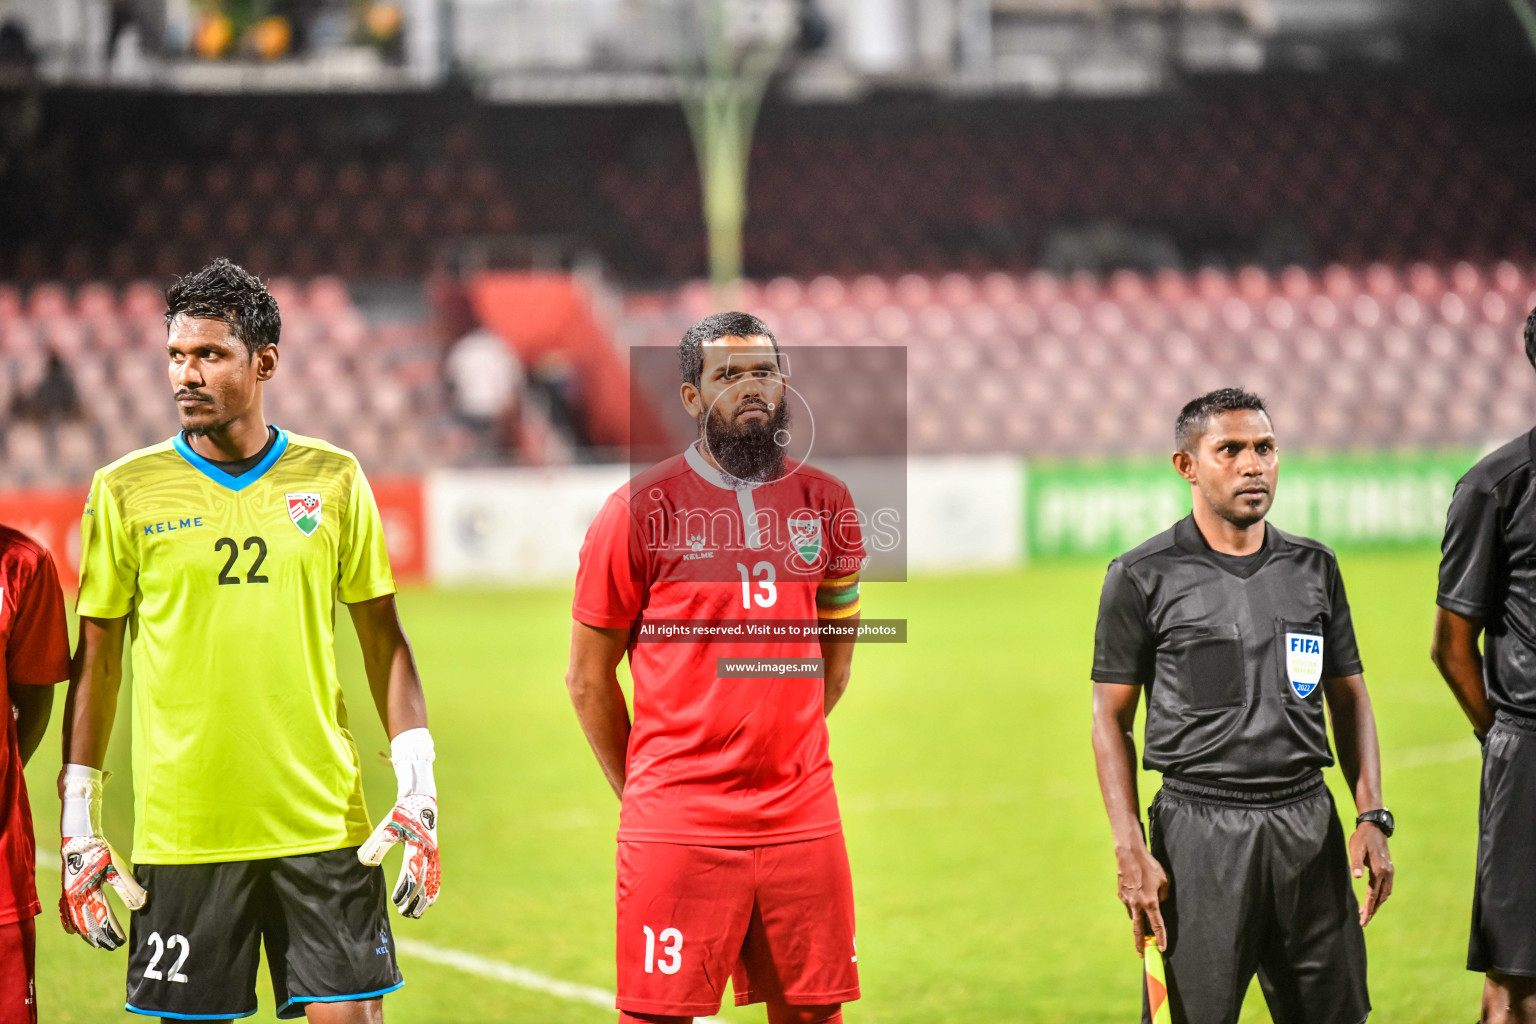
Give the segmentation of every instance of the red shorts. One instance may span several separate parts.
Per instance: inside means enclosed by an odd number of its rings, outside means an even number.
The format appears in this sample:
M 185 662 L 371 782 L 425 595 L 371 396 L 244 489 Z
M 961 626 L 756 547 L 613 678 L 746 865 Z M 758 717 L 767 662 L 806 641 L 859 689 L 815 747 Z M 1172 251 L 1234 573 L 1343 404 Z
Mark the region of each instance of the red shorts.
M 859 998 L 851 876 L 843 835 L 839 833 L 808 841 L 752 847 L 711 847 L 652 842 L 619 842 L 617 860 L 617 1008 L 630 1012 L 681 1016 L 713 1014 L 719 1010 L 727 978 L 731 977 L 737 1005 L 769 1001 L 805 1006 L 841 1003 Z
M 0 1024 L 38 1024 L 35 992 L 35 918 L 28 918 L 8 925 L 0 925 Z

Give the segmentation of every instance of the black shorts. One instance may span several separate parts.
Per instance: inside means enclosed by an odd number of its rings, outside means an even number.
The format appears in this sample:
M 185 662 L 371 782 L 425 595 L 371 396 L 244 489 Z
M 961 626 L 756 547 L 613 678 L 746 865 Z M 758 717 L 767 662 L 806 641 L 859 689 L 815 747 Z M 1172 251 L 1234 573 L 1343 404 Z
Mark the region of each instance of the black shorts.
M 1536 722 L 1499 712 L 1484 745 L 1480 801 L 1480 824 L 1471 931 L 1467 964 L 1469 971 L 1536 977 L 1536 878 L 1532 872 L 1532 850 L 1536 848 Z
M 246 1017 L 255 1013 L 260 945 L 265 945 L 279 1019 L 303 1018 L 305 1003 L 371 999 L 402 986 L 386 908 L 386 883 L 381 868 L 361 865 L 355 848 L 253 861 L 187 865 L 138 865 L 133 873 L 149 894 L 147 906 L 131 915 L 126 1010 L 146 1015 L 196 1020 Z
M 1170 877 L 1170 896 L 1162 907 L 1170 944 L 1164 959 L 1174 1024 L 1237 1024 L 1246 991 L 1257 972 L 1274 1024 L 1359 1024 L 1369 1016 L 1365 943 L 1352 886 L 1345 837 L 1329 792 L 1320 774 L 1298 785 L 1258 792 L 1200 786 L 1166 778 L 1149 811 L 1152 851 Z

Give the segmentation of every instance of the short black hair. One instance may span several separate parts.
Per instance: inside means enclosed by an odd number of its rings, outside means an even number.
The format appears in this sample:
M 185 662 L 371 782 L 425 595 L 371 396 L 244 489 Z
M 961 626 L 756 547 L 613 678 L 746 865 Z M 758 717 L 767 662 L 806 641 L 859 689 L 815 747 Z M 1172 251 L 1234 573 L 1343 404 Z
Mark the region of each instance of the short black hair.
M 274 298 L 258 278 L 226 258 L 218 258 L 197 271 L 178 279 L 166 292 L 167 309 L 165 320 L 168 329 L 177 316 L 222 320 L 227 323 L 251 354 L 266 346 L 278 344 L 281 327 L 279 308 Z
M 1536 368 L 1536 308 L 1533 308 L 1525 323 L 1524 332 L 1524 341 L 1525 351 L 1528 359 Z
M 702 345 L 720 338 L 765 336 L 771 341 L 776 355 L 780 352 L 777 339 L 762 320 L 750 314 L 732 311 L 714 314 L 703 319 L 688 329 L 679 342 L 678 351 L 679 368 L 682 380 L 697 387 L 701 385 L 703 362 Z
M 1200 436 L 1204 434 L 1210 420 L 1214 415 L 1236 411 L 1257 411 L 1269 418 L 1269 413 L 1262 398 L 1242 388 L 1229 387 L 1211 391 L 1192 400 L 1182 408 L 1175 425 L 1175 439 L 1177 450 L 1191 452 Z

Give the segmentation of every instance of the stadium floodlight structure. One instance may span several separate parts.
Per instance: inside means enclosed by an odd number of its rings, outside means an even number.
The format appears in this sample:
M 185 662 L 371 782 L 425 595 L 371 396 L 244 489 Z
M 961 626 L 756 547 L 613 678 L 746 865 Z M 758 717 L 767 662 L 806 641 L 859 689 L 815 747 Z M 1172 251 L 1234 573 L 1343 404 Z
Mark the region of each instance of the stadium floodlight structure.
M 681 30 L 679 38 L 678 90 L 697 155 L 708 244 L 709 277 L 719 299 L 728 305 L 743 270 L 743 234 L 746 211 L 746 188 L 751 142 L 759 110 L 771 78 L 798 31 L 800 7 L 794 0 L 704 0 L 673 5 L 670 12 Z
M 1536 5 L 1531 4 L 1531 0 L 1508 0 L 1509 4 L 1527 36 L 1533 48 L 1536 49 Z

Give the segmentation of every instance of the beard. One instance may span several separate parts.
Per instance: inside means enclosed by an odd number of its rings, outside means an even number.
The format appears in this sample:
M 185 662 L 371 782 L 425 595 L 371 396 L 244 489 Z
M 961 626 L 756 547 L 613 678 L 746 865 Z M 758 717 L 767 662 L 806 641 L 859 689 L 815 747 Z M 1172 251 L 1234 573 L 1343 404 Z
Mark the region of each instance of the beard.
M 788 402 L 782 402 L 764 419 L 736 423 L 734 418 L 739 409 L 728 415 L 717 407 L 711 410 L 700 426 L 701 440 L 723 471 L 739 480 L 752 483 L 763 483 L 782 475 L 785 459 L 784 449 L 775 439 L 779 431 L 788 429 L 792 421 Z
M 182 431 L 189 436 L 208 436 L 223 432 L 234 422 L 237 417 L 231 417 L 221 420 L 216 419 L 206 420 L 192 425 L 182 424 Z

